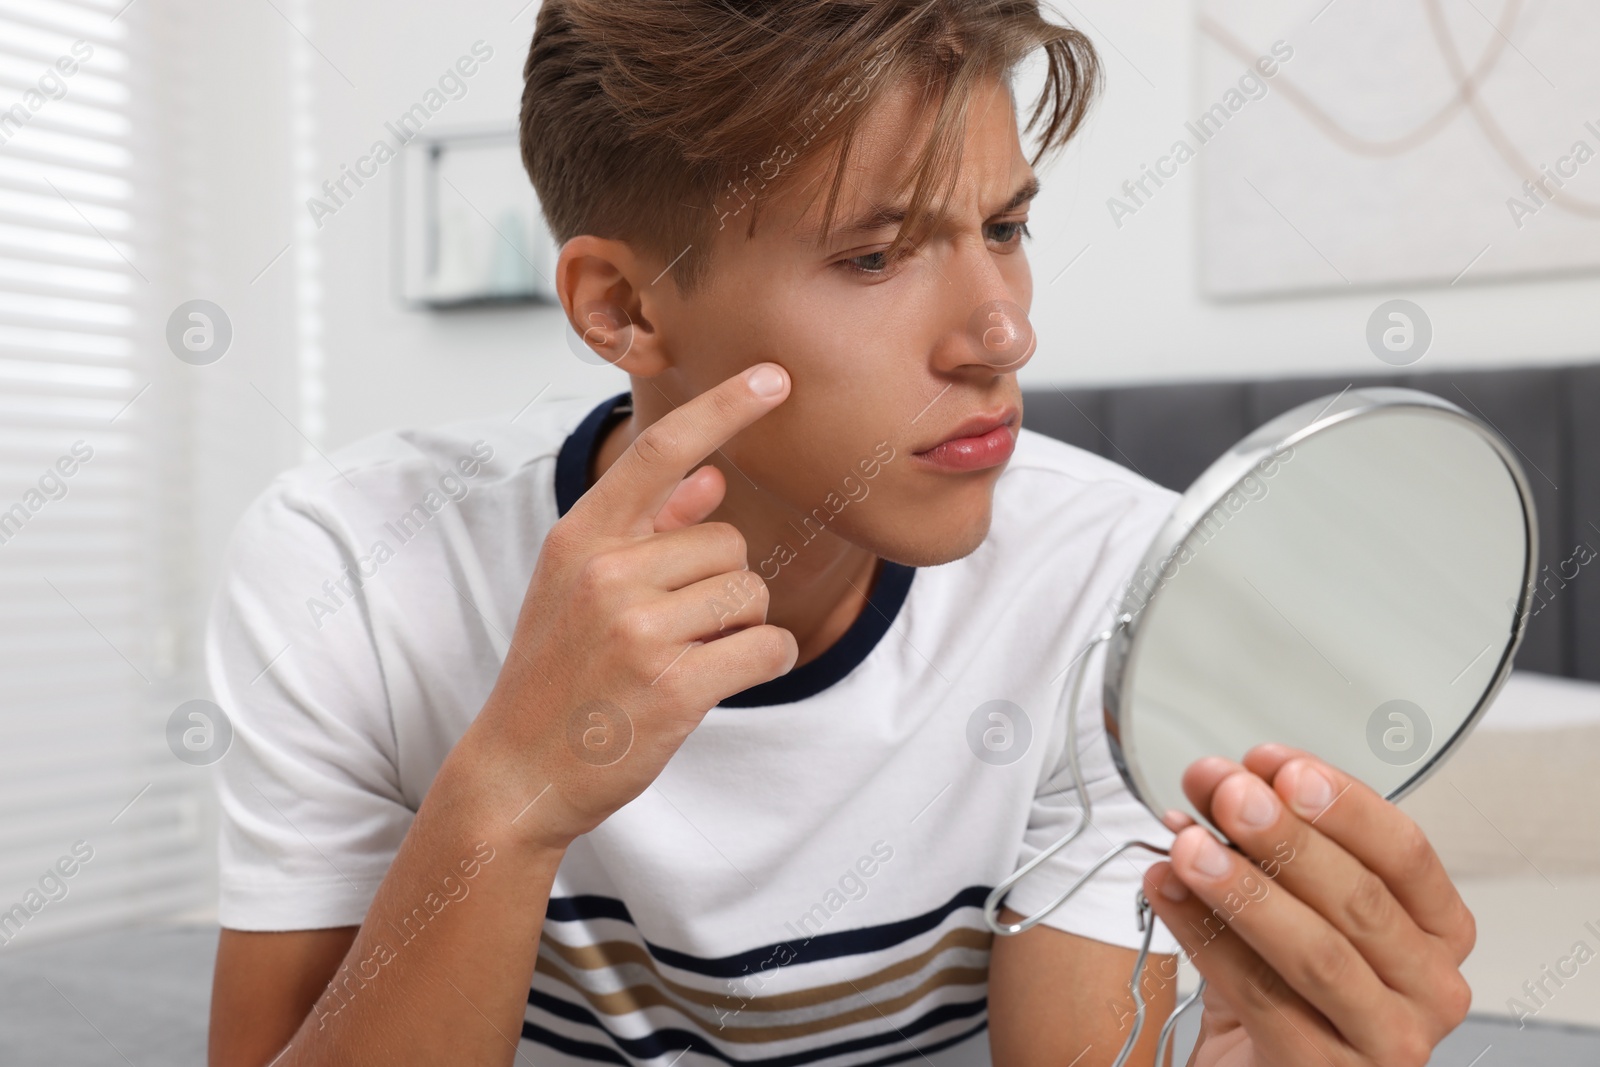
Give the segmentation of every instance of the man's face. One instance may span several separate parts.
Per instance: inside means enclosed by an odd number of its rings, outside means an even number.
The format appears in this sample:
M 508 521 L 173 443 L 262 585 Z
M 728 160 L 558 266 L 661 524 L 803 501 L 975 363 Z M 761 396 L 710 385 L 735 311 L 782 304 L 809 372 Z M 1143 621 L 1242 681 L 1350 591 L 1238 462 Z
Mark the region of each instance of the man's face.
M 711 457 L 726 469 L 729 509 L 786 508 L 797 530 L 825 530 L 886 558 L 922 567 L 958 559 L 974 550 L 988 533 L 994 488 L 1020 425 L 1021 398 L 1015 374 L 1031 353 L 1031 273 L 1020 241 L 1029 203 L 1006 207 L 1034 177 L 1021 150 L 1010 93 L 995 80 L 975 94 L 962 140 L 960 172 L 946 215 L 889 264 L 883 255 L 897 231 L 894 222 L 855 232 L 843 227 L 875 208 L 906 207 L 898 182 L 924 142 L 932 118 L 903 87 L 883 100 L 860 130 L 840 194 L 834 233 L 824 247 L 814 242 L 826 196 L 826 160 L 808 161 L 794 184 L 764 204 L 754 238 L 746 239 L 748 217 L 732 213 L 717 235 L 708 285 L 687 300 L 658 294 L 651 312 L 672 367 L 653 381 L 677 404 L 759 361 L 784 365 L 793 380 L 790 398 Z M 767 557 L 769 546 L 750 544 L 751 567 Z M 930 456 L 928 450 L 955 437 L 964 438 Z

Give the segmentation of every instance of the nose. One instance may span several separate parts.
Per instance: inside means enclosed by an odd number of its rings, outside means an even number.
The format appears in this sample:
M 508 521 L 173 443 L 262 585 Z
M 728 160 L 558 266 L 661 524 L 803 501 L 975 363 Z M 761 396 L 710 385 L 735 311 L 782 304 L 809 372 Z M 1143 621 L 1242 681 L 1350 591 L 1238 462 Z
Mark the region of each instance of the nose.
M 1026 309 L 1015 300 L 1011 286 L 986 246 L 979 241 L 976 248 L 956 257 L 950 280 L 962 295 L 948 304 L 949 333 L 940 350 L 940 369 L 953 372 L 962 369 L 983 368 L 995 373 L 1014 373 L 1027 363 L 1037 347 L 1035 334 Z
M 987 301 L 976 308 L 969 318 L 966 333 L 969 346 L 978 361 L 998 371 L 1013 373 L 1030 359 L 1036 347 L 1036 338 L 1025 309 L 1009 299 L 1001 298 Z

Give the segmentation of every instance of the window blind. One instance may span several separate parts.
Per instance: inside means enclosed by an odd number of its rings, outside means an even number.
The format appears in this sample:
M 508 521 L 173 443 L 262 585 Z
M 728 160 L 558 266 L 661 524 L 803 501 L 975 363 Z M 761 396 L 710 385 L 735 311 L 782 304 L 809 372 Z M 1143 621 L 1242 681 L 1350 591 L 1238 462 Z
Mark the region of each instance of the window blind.
M 181 763 L 167 748 L 166 717 L 189 694 L 175 669 L 162 607 L 173 598 L 162 545 L 184 507 L 165 414 L 175 409 L 158 361 L 168 361 L 152 233 L 152 120 L 140 7 L 125 0 L 0 0 L 0 776 L 0 953 L 86 929 L 195 907 L 205 891 L 200 814 L 205 771 Z

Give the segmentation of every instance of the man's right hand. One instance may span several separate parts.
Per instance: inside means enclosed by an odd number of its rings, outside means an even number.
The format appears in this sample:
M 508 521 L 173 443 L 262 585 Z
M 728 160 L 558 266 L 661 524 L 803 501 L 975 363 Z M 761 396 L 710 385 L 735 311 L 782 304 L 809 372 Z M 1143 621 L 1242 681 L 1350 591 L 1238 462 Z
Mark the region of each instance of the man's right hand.
M 496 687 L 460 746 L 494 762 L 496 787 L 514 794 L 507 800 L 520 838 L 536 846 L 560 850 L 644 791 L 707 712 L 727 696 L 790 671 L 797 659 L 798 645 L 790 631 L 765 623 L 769 591 L 749 565 L 744 537 L 729 523 L 704 521 L 722 502 L 727 483 L 715 465 L 694 468 L 731 438 L 788 397 L 789 377 L 777 364 L 763 363 L 721 383 L 647 427 L 549 533 L 542 547 Z
M 798 658 L 793 634 L 766 623 L 767 587 L 747 566 L 746 545 L 733 525 L 703 521 L 720 505 L 727 486 L 714 465 L 689 472 L 723 443 L 787 398 L 789 377 L 773 364 L 761 364 L 688 402 L 647 428 L 549 533 L 539 555 L 506 660 L 486 705 L 440 767 L 360 927 L 263 933 L 222 930 L 213 992 L 210 1061 L 215 1067 L 338 1063 L 512 1063 L 535 966 L 549 896 L 567 845 L 644 791 L 709 709 L 730 694 L 787 672 Z M 463 861 L 486 846 L 496 849 L 461 899 L 430 919 L 427 937 L 397 944 L 393 934 Z M 748 381 L 765 367 L 776 372 L 776 390 L 763 396 Z

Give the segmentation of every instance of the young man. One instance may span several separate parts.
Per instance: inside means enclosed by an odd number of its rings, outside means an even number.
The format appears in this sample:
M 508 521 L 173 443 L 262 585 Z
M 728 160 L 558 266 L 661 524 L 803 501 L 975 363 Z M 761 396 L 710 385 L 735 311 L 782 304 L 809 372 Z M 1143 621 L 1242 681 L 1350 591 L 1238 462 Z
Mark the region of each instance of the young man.
M 992 939 L 980 916 L 987 890 L 1074 824 L 1077 802 L 1063 793 L 1065 715 L 1076 714 L 1096 829 L 1012 892 L 1013 922 L 1071 882 L 1113 839 L 1163 837 L 1111 768 L 1089 678 L 1079 708 L 1064 708 L 1065 664 L 1099 628 L 1174 497 L 1113 464 L 1021 429 L 1017 372 L 1031 353 L 1031 275 L 1020 245 L 1038 177 L 1022 151 L 1009 77 L 1020 59 L 1041 48 L 1049 64 L 1042 155 L 1077 130 L 1098 72 L 1089 43 L 1018 0 L 799 0 L 763 6 L 687 0 L 545 0 L 527 67 L 523 153 L 561 250 L 556 279 L 565 311 L 586 342 L 629 376 L 629 393 L 539 404 L 520 417 L 381 436 L 277 481 L 242 521 L 210 633 L 211 676 L 236 732 L 223 772 L 222 926 L 212 1011 L 213 1065 L 525 1063 L 885 1064 L 915 1060 L 982 1032 L 1002 1067 L 1111 1063 L 1130 1021 L 1134 891 L 1142 885 L 1163 922 L 1145 984 L 1155 1014 L 1170 1011 L 1178 940 L 1210 982 L 1196 1064 L 1416 1064 L 1464 1016 L 1472 920 L 1414 823 L 1340 771 L 1278 746 L 1191 767 L 1186 789 L 1247 856 L 1176 820 L 1172 864 L 1121 863 L 1026 935 Z M 1222 929 L 1211 910 L 1286 843 L 1295 850 L 1264 896 Z M 1151 1064 L 1157 1026 L 1147 1027 L 1134 1063 Z

